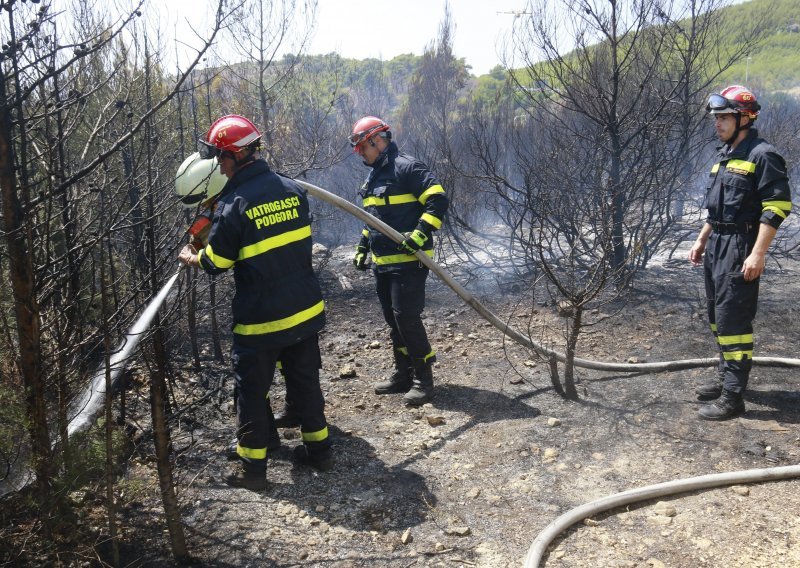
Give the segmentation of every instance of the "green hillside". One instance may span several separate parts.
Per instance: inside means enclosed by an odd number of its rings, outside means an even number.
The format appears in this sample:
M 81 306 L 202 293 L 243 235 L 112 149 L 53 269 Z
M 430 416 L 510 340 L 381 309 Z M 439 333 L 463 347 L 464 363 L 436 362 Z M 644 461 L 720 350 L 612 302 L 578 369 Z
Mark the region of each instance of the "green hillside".
M 742 39 L 743 30 L 751 30 L 757 22 L 764 30 L 763 40 L 753 51 L 719 75 L 719 85 L 743 83 L 760 92 L 771 91 L 790 91 L 800 96 L 800 0 L 751 0 L 720 9 L 726 25 L 731 31 L 723 36 L 723 52 L 734 53 L 742 48 L 736 44 Z M 336 89 L 335 84 L 368 93 L 382 93 L 391 110 L 401 105 L 408 87 L 408 82 L 422 61 L 422 57 L 409 54 L 400 55 L 388 61 L 373 59 L 349 59 L 333 53 L 325 55 L 306 55 L 303 62 L 313 73 L 317 86 L 330 92 Z M 471 94 L 474 103 L 479 107 L 493 102 L 506 92 L 507 72 L 499 65 L 489 73 L 473 77 L 464 93 Z M 465 66 L 466 62 L 459 58 L 458 65 Z
M 726 71 L 721 78 L 721 83 L 743 83 L 768 91 L 800 91 L 800 0 L 753 0 L 724 9 L 729 20 L 732 30 L 746 29 L 763 17 L 767 35 L 762 43 L 749 56 Z M 733 51 L 737 37 L 733 30 L 727 37 L 727 42 Z
M 721 10 L 731 31 L 724 38 L 723 51 L 733 53 L 738 50 L 737 43 L 741 38 L 741 30 L 752 29 L 757 22 L 764 28 L 764 39 L 751 53 L 722 73 L 719 79 L 720 84 L 746 83 L 750 87 L 765 91 L 790 91 L 800 94 L 800 0 L 751 0 L 746 2 L 727 7 Z M 485 95 L 494 91 L 503 83 L 503 71 L 499 68 L 491 73 L 478 78 L 477 89 Z

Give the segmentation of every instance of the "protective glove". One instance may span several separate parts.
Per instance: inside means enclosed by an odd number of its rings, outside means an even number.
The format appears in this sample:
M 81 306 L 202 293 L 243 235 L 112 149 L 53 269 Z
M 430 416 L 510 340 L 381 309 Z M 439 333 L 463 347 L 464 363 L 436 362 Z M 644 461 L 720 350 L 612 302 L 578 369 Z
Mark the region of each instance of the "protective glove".
M 356 253 L 353 259 L 353 263 L 354 267 L 358 270 L 363 271 L 367 270 L 367 254 L 370 250 L 366 247 L 359 245 L 356 250 Z
M 416 229 L 409 233 L 404 233 L 406 238 L 398 245 L 398 250 L 412 255 L 417 251 L 422 248 L 429 238 L 426 233 L 419 229 Z

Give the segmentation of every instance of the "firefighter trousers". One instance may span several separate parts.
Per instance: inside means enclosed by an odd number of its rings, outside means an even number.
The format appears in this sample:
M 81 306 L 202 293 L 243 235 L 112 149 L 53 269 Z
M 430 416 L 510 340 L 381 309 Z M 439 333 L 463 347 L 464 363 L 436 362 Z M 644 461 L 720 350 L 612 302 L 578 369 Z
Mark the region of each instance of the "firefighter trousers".
M 759 290 L 759 280 L 745 282 L 742 271 L 743 263 L 755 243 L 756 232 L 725 234 L 712 232 L 707 243 L 704 260 L 705 285 L 709 323 L 716 339 L 720 357 L 720 370 L 724 376 L 723 389 L 740 394 L 746 389 L 752 364 L 753 350 L 753 321 L 756 315 Z
M 384 318 L 390 328 L 390 336 L 394 349 L 409 356 L 413 361 L 433 361 L 435 356 L 428 339 L 421 317 L 425 304 L 425 284 L 429 272 L 428 268 L 416 265 L 394 271 L 376 272 L 376 290 L 381 306 Z
M 235 334 L 231 353 L 237 396 L 237 451 L 247 470 L 262 471 L 266 469 L 267 440 L 270 429 L 268 392 L 271 386 L 277 361 L 281 360 L 286 379 L 287 398 L 292 400 L 301 424 L 302 439 L 311 454 L 328 448 L 330 444 L 324 410 L 324 400 L 319 381 L 319 372 L 321 359 L 317 334 L 286 347 L 278 348 L 265 348 L 258 337 Z

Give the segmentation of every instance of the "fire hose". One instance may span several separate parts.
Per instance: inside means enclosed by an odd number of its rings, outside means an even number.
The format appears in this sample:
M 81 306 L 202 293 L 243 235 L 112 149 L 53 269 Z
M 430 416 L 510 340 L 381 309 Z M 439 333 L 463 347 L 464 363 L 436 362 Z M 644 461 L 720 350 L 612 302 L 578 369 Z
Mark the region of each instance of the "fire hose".
M 599 513 L 633 503 L 676 494 L 727 485 L 782 480 L 800 477 L 800 465 L 747 470 L 705 475 L 684 479 L 680 479 L 625 491 L 590 502 L 573 509 L 555 519 L 540 533 L 531 545 L 526 556 L 524 568 L 538 568 L 542 557 L 548 546 L 559 534 L 574 524 Z
M 531 545 L 525 559 L 524 568 L 538 568 L 542 557 L 548 546 L 559 534 L 577 522 L 601 512 L 632 503 L 684 492 L 740 483 L 750 483 L 800 477 L 800 465 L 783 467 L 758 469 L 707 475 L 680 480 L 676 480 L 626 491 L 585 504 L 569 511 L 552 522 L 540 533 Z M 522 345 L 532 349 L 541 355 L 564 362 L 566 358 L 564 354 L 537 343 L 503 321 L 481 303 L 429 257 L 417 250 L 416 257 L 443 281 L 468 305 L 505 335 Z M 716 366 L 718 358 L 707 358 L 635 364 L 623 364 L 575 358 L 573 363 L 579 367 L 603 371 L 624 372 L 658 372 Z M 309 183 L 297 180 L 310 194 L 335 206 L 357 217 L 398 243 L 404 239 L 403 235 L 373 216 L 344 199 Z M 768 357 L 753 357 L 753 364 L 764 366 L 789 367 L 800 367 L 800 359 Z
M 535 351 L 541 355 L 562 362 L 566 360 L 565 355 L 533 340 L 508 324 L 486 307 L 448 273 L 423 252 L 417 250 L 416 257 L 453 290 L 468 305 L 500 331 L 516 342 Z M 148 305 L 140 318 L 136 321 L 112 356 L 110 362 L 112 387 L 126 365 L 129 357 L 138 344 L 141 337 L 147 330 L 161 305 L 165 301 L 181 270 L 180 268 L 167 282 Z M 574 363 L 577 367 L 612 372 L 660 372 L 718 365 L 717 358 L 706 358 L 636 364 L 605 362 L 575 358 Z M 68 428 L 69 435 L 88 427 L 104 400 L 105 392 L 105 368 L 97 371 L 84 394 L 76 406 Z M 319 187 L 303 181 L 296 180 L 309 194 L 351 214 L 380 231 L 398 244 L 405 238 L 402 234 L 362 209 L 342 198 Z M 800 359 L 793 359 L 769 357 L 754 357 L 753 363 L 757 365 L 789 367 L 800 367 Z
M 140 317 L 136 320 L 116 349 L 111 355 L 109 360 L 110 374 L 110 383 L 113 388 L 116 383 L 120 373 L 124 370 L 131 355 L 150 326 L 161 305 L 166 299 L 171 289 L 181 272 L 182 266 L 171 277 L 147 306 Z M 68 435 L 82 431 L 89 427 L 95 415 L 105 401 L 106 387 L 105 367 L 103 364 L 95 373 L 88 387 L 74 406 L 75 410 L 68 426 Z
M 547 358 L 553 358 L 563 363 L 567 357 L 562 353 L 536 342 L 504 321 L 485 306 L 449 274 L 422 251 L 416 251 L 416 257 L 452 289 L 462 300 L 496 328 L 511 339 Z M 574 362 L 576 367 L 611 372 L 663 372 L 718 365 L 719 358 L 702 358 L 650 363 L 620 363 L 597 361 L 575 357 Z M 346 200 L 310 183 L 296 180 L 310 194 L 347 212 L 362 220 L 399 244 L 405 238 L 402 234 L 367 212 Z M 784 367 L 800 367 L 800 359 L 792 358 L 762 357 L 753 357 L 753 365 Z
M 630 503 L 681 492 L 727 484 L 789 478 L 800 476 L 800 465 L 713 475 L 669 482 L 625 492 L 583 505 L 558 518 L 543 531 L 530 547 L 525 564 L 526 568 L 536 568 L 548 544 L 561 532 L 571 525 L 596 513 Z M 428 256 L 418 250 L 416 257 L 443 281 L 469 306 L 509 338 L 543 356 L 563 362 L 567 359 L 564 354 L 534 341 L 505 322 L 485 306 Z M 180 273 L 180 268 L 164 285 L 126 335 L 118 349 L 111 357 L 111 384 L 114 385 L 141 337 L 147 330 L 161 305 L 165 300 Z M 578 367 L 609 372 L 662 372 L 717 365 L 718 358 L 705 358 L 635 364 L 606 362 L 575 358 L 573 363 Z M 96 373 L 78 405 L 68 428 L 70 435 L 88 427 L 105 399 L 105 370 L 101 369 Z M 312 184 L 296 180 L 311 195 L 351 214 L 383 233 L 397 243 L 403 242 L 403 235 L 378 219 L 348 201 Z M 753 363 L 761 366 L 800 367 L 800 359 L 768 357 L 754 357 Z
M 562 362 L 566 360 L 565 355 L 533 340 L 505 322 L 485 306 L 448 273 L 423 252 L 417 250 L 416 257 L 444 282 L 468 305 L 500 331 L 516 342 L 535 351 L 541 355 Z M 165 299 L 180 273 L 180 268 L 167 282 L 146 308 L 144 312 L 129 331 L 111 358 L 111 382 L 113 386 L 119 374 L 124 369 L 128 359 Z M 577 367 L 610 372 L 662 372 L 717 365 L 718 358 L 706 358 L 634 364 L 606 362 L 575 358 L 574 363 Z M 360 219 L 398 243 L 404 239 L 403 235 L 385 223 L 345 199 L 307 182 L 296 180 L 310 195 L 331 204 Z M 105 392 L 104 369 L 99 369 L 79 403 L 68 428 L 70 434 L 86 428 L 104 400 Z M 789 367 L 800 367 L 800 359 L 793 359 L 769 357 L 754 357 L 753 363 L 757 365 Z

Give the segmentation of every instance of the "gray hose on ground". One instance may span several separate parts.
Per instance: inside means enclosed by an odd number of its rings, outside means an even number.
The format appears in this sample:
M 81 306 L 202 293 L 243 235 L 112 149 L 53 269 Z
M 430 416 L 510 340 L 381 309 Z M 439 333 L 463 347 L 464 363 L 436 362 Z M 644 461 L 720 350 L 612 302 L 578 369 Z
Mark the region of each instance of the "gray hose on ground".
M 685 479 L 671 481 L 630 490 L 596 500 L 577 507 L 560 516 L 548 525 L 536 538 L 531 545 L 525 559 L 524 568 L 538 568 L 542 557 L 548 546 L 559 534 L 574 524 L 599 513 L 633 503 L 675 494 L 727 485 L 790 479 L 800 477 L 800 465 L 747 470 L 717 474 L 711 474 Z
M 542 356 L 564 362 L 567 357 L 563 354 L 536 342 L 516 329 L 510 326 L 482 304 L 467 290 L 462 286 L 448 273 L 423 252 L 418 251 L 415 256 L 443 281 L 468 305 L 500 331 L 514 341 L 537 352 Z M 661 362 L 631 364 L 596 361 L 579 358 L 574 359 L 575 366 L 589 369 L 612 372 L 661 372 L 703 367 L 713 367 L 718 365 L 719 359 L 714 357 Z M 300 180 L 295 180 L 313 196 L 333 205 L 355 216 L 398 243 L 404 239 L 402 234 L 357 206 L 342 198 L 314 185 Z M 753 364 L 764 366 L 787 367 L 800 367 L 800 359 L 768 357 L 753 357 Z

